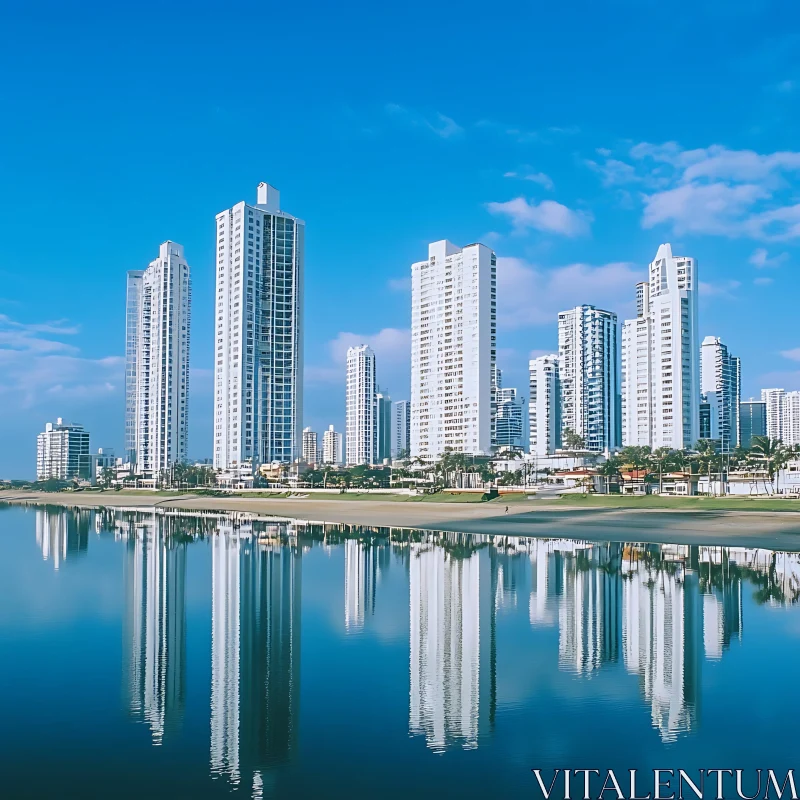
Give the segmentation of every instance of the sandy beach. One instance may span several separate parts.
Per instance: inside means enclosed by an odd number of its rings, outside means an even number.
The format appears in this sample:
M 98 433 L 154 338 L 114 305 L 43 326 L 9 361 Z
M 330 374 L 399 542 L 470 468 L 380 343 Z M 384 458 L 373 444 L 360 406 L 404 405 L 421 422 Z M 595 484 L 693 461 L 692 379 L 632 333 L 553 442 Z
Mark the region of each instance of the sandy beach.
M 752 511 L 704 511 L 553 507 L 537 501 L 510 504 L 506 513 L 502 503 L 401 503 L 383 500 L 354 500 L 307 498 L 202 497 L 192 494 L 169 496 L 148 494 L 86 493 L 63 494 L 8 490 L 0 492 L 0 500 L 17 504 L 44 504 L 92 508 L 100 507 L 137 509 L 164 508 L 249 513 L 310 521 L 386 527 L 398 527 L 501 535 L 690 544 L 745 546 L 800 552 L 800 514 Z

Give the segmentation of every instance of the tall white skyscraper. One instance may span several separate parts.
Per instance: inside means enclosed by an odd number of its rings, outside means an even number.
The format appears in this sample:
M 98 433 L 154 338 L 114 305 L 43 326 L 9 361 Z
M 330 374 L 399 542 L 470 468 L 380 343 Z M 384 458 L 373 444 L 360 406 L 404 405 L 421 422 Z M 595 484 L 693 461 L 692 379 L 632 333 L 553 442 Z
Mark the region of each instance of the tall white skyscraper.
M 397 401 L 392 404 L 392 457 L 399 457 L 402 453 L 407 457 L 409 452 L 410 440 L 410 402 L 406 400 L 402 401 Z
M 649 268 L 649 282 L 637 284 L 637 318 L 625 321 L 622 330 L 622 394 L 623 444 L 680 449 L 693 447 L 699 436 L 699 403 L 700 395 L 697 296 L 698 277 L 696 260 L 688 257 L 673 257 L 670 244 L 662 244 Z
M 342 450 L 342 434 L 334 430 L 334 425 L 330 425 L 323 435 L 322 456 L 322 463 L 332 465 L 340 465 L 343 459 Z
M 349 348 L 347 354 L 346 405 L 346 463 L 350 465 L 371 464 L 376 463 L 378 439 L 376 397 L 376 373 L 375 354 L 368 345 Z
M 190 270 L 181 245 L 171 241 L 160 244 L 159 255 L 143 272 L 133 271 L 128 274 L 126 325 L 126 402 L 126 445 L 140 473 L 155 473 L 187 459 L 188 424 L 189 364 L 191 302 Z
M 562 445 L 561 394 L 559 359 L 558 355 L 553 354 L 540 357 L 529 361 L 530 385 L 529 416 L 530 434 L 530 452 L 540 456 L 551 454 Z
M 586 449 L 596 452 L 611 450 L 619 446 L 619 385 L 617 319 L 616 314 L 586 304 L 558 314 L 559 360 L 562 406 L 562 433 L 568 429 L 583 437 Z
M 136 270 L 127 272 L 126 311 L 126 372 L 125 381 L 126 401 L 125 424 L 125 461 L 133 464 L 136 460 L 137 436 L 137 365 L 139 346 L 139 338 L 140 322 L 139 318 L 142 289 L 143 270 Z
M 302 456 L 304 461 L 308 464 L 316 464 L 318 459 L 318 437 L 316 432 L 309 427 L 303 428 L 302 449 Z
M 214 467 L 227 469 L 247 463 L 291 462 L 301 455 L 302 414 L 304 222 L 280 210 L 280 193 L 263 182 L 258 185 L 256 206 L 241 202 L 216 216 L 216 314 Z
M 445 240 L 429 244 L 428 260 L 412 264 L 411 428 L 411 456 L 432 460 L 449 451 L 484 455 L 491 452 L 493 415 L 491 373 L 496 360 L 496 256 L 492 250 L 481 244 L 468 245 L 462 249 Z
M 783 438 L 783 429 L 784 407 L 786 391 L 782 388 L 761 389 L 761 399 L 766 405 L 766 434 L 768 438 L 782 440 Z
M 702 341 L 701 352 L 701 387 L 702 401 L 708 404 L 709 430 L 699 432 L 707 434 L 706 438 L 719 442 L 720 453 L 731 453 L 739 443 L 739 420 L 740 380 L 739 359 L 730 355 L 727 347 L 719 337 L 708 336 Z

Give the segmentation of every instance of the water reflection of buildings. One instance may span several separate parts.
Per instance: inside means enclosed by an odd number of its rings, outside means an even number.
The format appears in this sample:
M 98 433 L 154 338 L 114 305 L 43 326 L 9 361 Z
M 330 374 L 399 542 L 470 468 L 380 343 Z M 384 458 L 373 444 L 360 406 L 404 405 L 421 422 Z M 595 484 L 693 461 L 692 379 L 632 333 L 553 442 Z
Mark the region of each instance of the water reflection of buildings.
M 54 569 L 58 570 L 63 562 L 87 551 L 90 521 L 88 512 L 63 509 L 46 508 L 35 510 L 36 541 L 42 552 L 43 561 L 52 560 Z
M 124 680 L 130 712 L 150 726 L 154 745 L 161 745 L 166 729 L 182 717 L 185 697 L 186 647 L 185 581 L 186 567 L 186 544 L 178 539 L 171 530 L 170 520 L 153 515 L 142 515 L 128 530 L 125 566 L 126 615 Z
M 477 748 L 478 740 L 493 726 L 496 697 L 496 656 L 495 623 L 498 565 L 495 552 L 488 548 L 476 549 L 481 537 L 456 534 L 444 534 L 439 537 L 410 545 L 409 562 L 410 582 L 410 703 L 409 726 L 411 735 L 425 735 L 429 749 L 440 751 L 455 743 L 467 748 Z
M 345 627 L 348 632 L 364 629 L 365 618 L 374 614 L 376 591 L 383 575 L 389 567 L 391 551 L 387 543 L 377 543 L 355 539 L 348 539 L 344 541 L 345 557 Z
M 296 546 L 282 545 L 280 541 L 261 541 L 252 526 L 221 523 L 217 534 L 211 537 L 212 559 L 212 653 L 210 762 L 212 773 L 227 776 L 235 785 L 252 777 L 253 793 L 262 792 L 265 770 L 286 760 L 296 746 L 300 681 L 300 602 L 302 557 Z

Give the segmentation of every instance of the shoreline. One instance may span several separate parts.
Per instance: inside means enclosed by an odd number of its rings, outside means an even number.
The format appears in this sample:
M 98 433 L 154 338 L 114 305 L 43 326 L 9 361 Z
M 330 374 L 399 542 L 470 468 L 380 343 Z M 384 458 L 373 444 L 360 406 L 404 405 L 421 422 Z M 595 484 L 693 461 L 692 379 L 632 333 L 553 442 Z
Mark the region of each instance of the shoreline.
M 0 492 L 0 501 L 16 505 L 48 505 L 77 508 L 167 509 L 227 513 L 248 513 L 317 522 L 513 536 L 591 540 L 751 547 L 800 552 L 800 514 L 777 511 L 612 508 L 552 505 L 539 501 L 509 503 L 507 515 L 503 503 L 454 503 L 450 502 L 400 503 L 391 501 L 296 498 L 205 497 L 192 494 L 178 494 L 174 497 L 153 494 L 121 495 L 113 492 L 76 494 L 5 490 Z

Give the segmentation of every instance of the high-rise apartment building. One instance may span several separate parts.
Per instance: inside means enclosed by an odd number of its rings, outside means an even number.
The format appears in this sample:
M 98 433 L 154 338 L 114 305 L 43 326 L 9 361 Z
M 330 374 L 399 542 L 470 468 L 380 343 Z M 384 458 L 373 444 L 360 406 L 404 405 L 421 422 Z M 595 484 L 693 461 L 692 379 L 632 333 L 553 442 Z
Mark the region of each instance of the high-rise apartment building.
M 617 320 L 616 314 L 586 304 L 558 314 L 559 360 L 562 406 L 562 433 L 569 429 L 583 438 L 586 449 L 595 452 L 611 451 L 619 446 L 619 382 Z
M 52 479 L 66 481 L 75 478 L 90 480 L 91 460 L 89 446 L 89 432 L 83 429 L 83 425 L 64 423 L 61 417 L 54 423 L 46 423 L 45 431 L 37 436 L 37 480 L 42 481 Z
M 783 431 L 785 390 L 782 388 L 761 389 L 761 400 L 765 403 L 766 409 L 766 434 L 770 439 L 783 440 Z
M 790 391 L 785 394 L 783 401 L 782 436 L 783 443 L 787 445 L 795 445 L 800 444 L 800 391 Z
M 301 455 L 302 421 L 304 222 L 280 210 L 280 193 L 266 182 L 258 185 L 256 205 L 241 202 L 216 216 L 216 292 L 214 466 L 222 469 L 273 462 L 290 463 Z
M 707 416 L 707 423 L 701 423 L 699 436 L 718 442 L 720 453 L 730 453 L 738 446 L 739 436 L 740 367 L 738 358 L 730 355 L 727 347 L 719 337 L 708 336 L 702 341 L 701 352 L 701 421 Z
M 698 277 L 696 260 L 688 257 L 673 257 L 670 244 L 662 244 L 649 268 L 649 281 L 637 285 L 637 318 L 625 321 L 622 330 L 622 393 L 623 445 L 647 445 L 653 448 L 666 447 L 680 449 L 692 447 L 699 437 L 699 406 L 700 394 L 697 295 Z
M 322 463 L 330 465 L 338 465 L 342 464 L 343 457 L 342 450 L 342 438 L 341 433 L 335 431 L 333 425 L 329 425 L 328 429 L 323 433 L 322 456 Z
M 540 357 L 529 361 L 530 387 L 529 411 L 530 439 L 530 452 L 539 456 L 546 456 L 560 448 L 562 443 L 561 394 L 559 359 L 558 355 L 553 354 Z
M 302 459 L 308 464 L 316 464 L 318 460 L 318 437 L 316 432 L 309 427 L 303 428 L 302 441 Z
M 139 473 L 155 473 L 187 460 L 188 424 L 189 363 L 191 298 L 190 270 L 181 245 L 171 241 L 160 244 L 159 255 L 143 272 L 133 271 L 128 274 L 126 325 L 126 448 Z
M 496 256 L 492 250 L 479 243 L 460 248 L 445 240 L 429 244 L 429 259 L 412 264 L 411 426 L 410 456 L 432 461 L 448 451 L 475 454 L 491 453 L 493 417 L 491 372 L 496 360 Z
M 378 450 L 375 354 L 367 344 L 349 348 L 347 352 L 346 407 L 346 465 L 376 464 Z
M 392 404 L 392 449 L 391 456 L 397 458 L 404 457 L 408 457 L 410 442 L 410 427 L 411 417 L 410 412 L 411 408 L 409 400 L 397 401 Z
M 392 402 L 388 393 L 378 389 L 375 396 L 376 430 L 377 443 L 376 444 L 376 462 L 381 465 L 384 460 L 391 458 L 392 442 Z
M 140 310 L 142 288 L 143 270 L 136 270 L 127 272 L 126 309 L 126 365 L 125 382 L 126 400 L 125 423 L 125 461 L 129 463 L 135 463 L 136 459 L 137 437 L 137 364 L 139 348 Z
M 746 449 L 750 449 L 751 445 L 752 437 L 762 437 L 767 435 L 767 418 L 766 403 L 752 399 L 740 403 L 740 446 Z
M 517 388 L 507 387 L 500 387 L 496 390 L 495 403 L 495 440 L 497 448 L 511 448 L 518 449 L 523 446 L 523 400 L 518 395 Z

